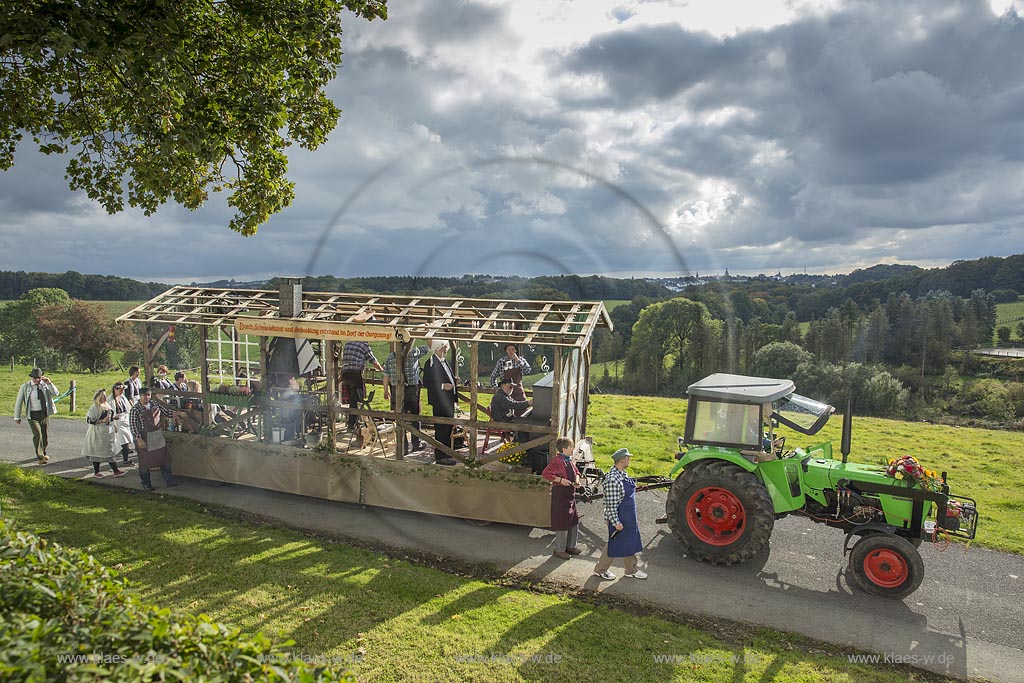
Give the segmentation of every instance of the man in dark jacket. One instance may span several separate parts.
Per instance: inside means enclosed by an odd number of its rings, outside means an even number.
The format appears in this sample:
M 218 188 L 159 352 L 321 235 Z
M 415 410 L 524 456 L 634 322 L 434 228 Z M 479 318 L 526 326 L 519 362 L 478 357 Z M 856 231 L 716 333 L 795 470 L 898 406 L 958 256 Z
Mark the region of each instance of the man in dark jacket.
M 440 417 L 454 418 L 457 399 L 457 379 L 450 365 L 445 359 L 448 348 L 448 342 L 441 340 L 434 340 L 431 344 L 432 353 L 424 365 L 422 376 L 423 384 L 426 388 L 428 401 L 433 410 L 433 415 Z M 434 423 L 434 438 L 442 444 L 451 446 L 453 425 L 448 424 Z M 443 451 L 435 448 L 435 463 L 443 465 L 455 465 L 456 461 Z
M 511 378 L 502 378 L 494 394 L 490 406 L 491 420 L 501 422 L 511 422 L 517 417 L 522 415 L 530 406 L 528 401 L 515 400 L 512 396 L 515 385 Z

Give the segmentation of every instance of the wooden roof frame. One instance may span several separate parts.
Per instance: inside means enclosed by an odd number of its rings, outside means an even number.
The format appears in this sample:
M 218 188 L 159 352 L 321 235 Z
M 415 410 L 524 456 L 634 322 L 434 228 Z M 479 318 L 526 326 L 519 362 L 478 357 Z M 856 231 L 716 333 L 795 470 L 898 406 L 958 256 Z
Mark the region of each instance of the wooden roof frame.
M 597 328 L 613 329 L 613 324 L 603 302 L 515 300 L 343 293 L 302 292 L 302 314 L 296 320 L 354 323 L 383 328 L 403 327 L 415 339 L 442 339 L 474 343 L 535 344 L 586 349 Z M 134 322 L 154 324 L 210 326 L 232 325 L 237 318 L 279 319 L 279 291 L 175 286 L 117 318 L 118 323 Z

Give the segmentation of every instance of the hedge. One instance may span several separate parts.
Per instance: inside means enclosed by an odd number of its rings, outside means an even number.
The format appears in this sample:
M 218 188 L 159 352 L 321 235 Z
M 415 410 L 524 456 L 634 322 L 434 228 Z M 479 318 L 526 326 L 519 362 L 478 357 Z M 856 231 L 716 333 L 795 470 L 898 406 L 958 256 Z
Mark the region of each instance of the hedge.
M 265 635 L 245 636 L 236 628 L 217 623 L 205 615 L 183 615 L 143 603 L 131 590 L 125 580 L 90 556 L 12 527 L 11 521 L 0 518 L 0 680 L 30 683 L 112 681 L 195 681 L 216 682 L 291 681 L 305 683 L 355 680 L 349 673 L 327 661 L 293 657 L 286 649 L 292 642 L 275 645 Z

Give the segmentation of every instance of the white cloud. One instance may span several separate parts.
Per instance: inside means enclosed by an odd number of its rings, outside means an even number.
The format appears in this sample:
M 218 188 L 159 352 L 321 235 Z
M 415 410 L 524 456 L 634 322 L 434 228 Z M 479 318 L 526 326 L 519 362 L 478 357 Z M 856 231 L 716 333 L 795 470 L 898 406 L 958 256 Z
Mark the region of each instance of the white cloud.
M 230 210 L 218 196 L 196 213 L 168 205 L 148 219 L 133 209 L 112 217 L 66 187 L 61 160 L 42 157 L 25 145 L 0 187 L 0 268 L 116 273 L 158 280 L 303 273 L 317 239 L 332 230 L 315 270 L 334 274 L 508 272 L 644 273 L 731 268 L 732 272 L 845 270 L 896 260 L 926 265 L 1018 251 L 1024 229 L 1024 67 L 1024 26 L 1017 16 L 1023 0 L 966 0 L 938 8 L 928 0 L 724 3 L 719 0 L 521 0 L 455 0 L 449 3 L 395 2 L 387 22 L 346 21 L 344 64 L 329 91 L 344 111 L 338 127 L 318 152 L 292 151 L 290 176 L 296 183 L 296 202 L 247 240 L 226 230 Z

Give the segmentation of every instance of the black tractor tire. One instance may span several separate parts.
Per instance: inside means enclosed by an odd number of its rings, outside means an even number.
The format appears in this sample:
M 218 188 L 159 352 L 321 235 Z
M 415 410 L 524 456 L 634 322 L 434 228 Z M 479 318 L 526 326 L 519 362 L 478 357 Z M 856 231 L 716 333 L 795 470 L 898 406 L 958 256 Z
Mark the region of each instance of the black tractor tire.
M 741 563 L 754 557 L 767 545 L 774 525 L 774 508 L 769 494 L 762 482 L 753 474 L 734 464 L 719 460 L 707 460 L 691 464 L 674 482 L 666 501 L 666 512 L 669 528 L 688 554 L 699 561 L 728 565 Z
M 880 533 L 863 536 L 851 549 L 849 561 L 849 574 L 856 586 L 867 593 L 893 599 L 901 600 L 917 590 L 923 581 L 924 571 L 924 563 L 916 548 L 907 540 L 898 536 Z

